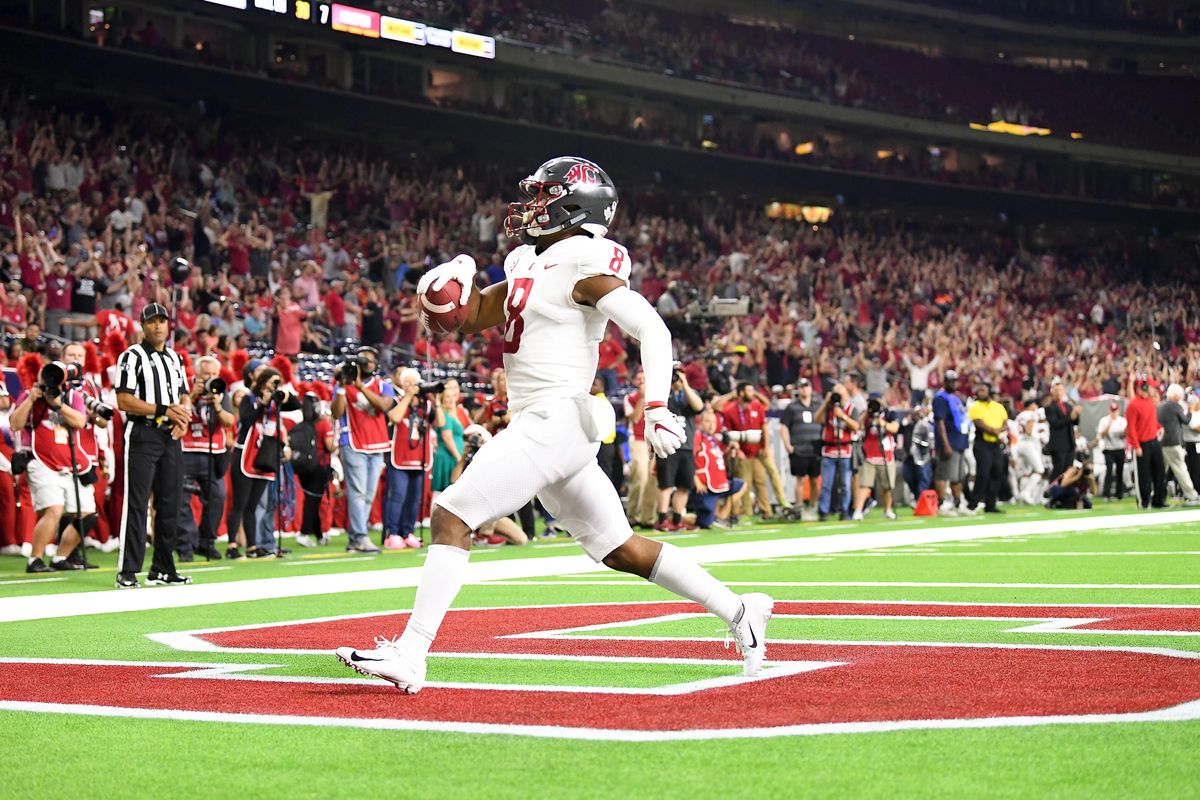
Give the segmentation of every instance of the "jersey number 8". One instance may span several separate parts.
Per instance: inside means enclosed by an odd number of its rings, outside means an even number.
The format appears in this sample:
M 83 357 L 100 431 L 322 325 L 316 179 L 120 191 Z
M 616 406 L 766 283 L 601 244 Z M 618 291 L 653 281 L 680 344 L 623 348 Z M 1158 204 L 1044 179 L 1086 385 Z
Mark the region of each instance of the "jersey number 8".
M 521 315 L 529 298 L 534 280 L 530 278 L 517 278 L 512 281 L 512 286 L 509 292 L 506 305 L 507 315 L 507 322 L 505 328 L 503 354 L 515 354 L 519 349 L 524 323 Z

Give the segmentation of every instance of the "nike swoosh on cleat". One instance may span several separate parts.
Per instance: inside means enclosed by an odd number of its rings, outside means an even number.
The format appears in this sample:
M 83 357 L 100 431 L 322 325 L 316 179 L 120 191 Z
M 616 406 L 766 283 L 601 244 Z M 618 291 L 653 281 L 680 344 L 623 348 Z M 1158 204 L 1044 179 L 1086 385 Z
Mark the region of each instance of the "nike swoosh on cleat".
M 756 637 L 753 631 L 752 626 L 748 625 L 748 630 L 750 631 L 752 640 L 750 644 L 750 649 L 755 649 L 758 645 Z
M 352 661 L 357 662 L 378 662 L 383 661 L 383 659 L 379 659 L 360 657 L 357 652 L 352 652 L 350 657 Z

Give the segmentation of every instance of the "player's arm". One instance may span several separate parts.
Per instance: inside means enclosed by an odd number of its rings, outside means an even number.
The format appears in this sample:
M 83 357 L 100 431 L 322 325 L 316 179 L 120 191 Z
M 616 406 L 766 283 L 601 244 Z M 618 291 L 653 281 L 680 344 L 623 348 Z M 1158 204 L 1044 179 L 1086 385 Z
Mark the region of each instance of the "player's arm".
M 626 282 L 615 276 L 595 275 L 578 280 L 571 296 L 578 303 L 594 307 L 614 321 L 627 334 L 640 342 L 645 380 L 645 400 L 647 404 L 666 401 L 672 377 L 671 335 L 658 313 L 643 296 L 629 289 Z
M 507 294 L 507 282 L 503 281 L 498 283 L 491 285 L 480 291 L 472 292 L 468 303 L 469 311 L 467 318 L 459 329 L 461 333 L 468 334 L 477 333 L 486 329 L 505 324 L 506 318 L 504 306 Z
M 662 319 L 644 296 L 630 290 L 624 280 L 613 275 L 592 275 L 578 281 L 571 294 L 575 302 L 592 306 L 613 321 L 628 335 L 637 339 L 640 343 L 643 367 L 646 417 L 646 440 L 659 458 L 668 456 L 686 443 L 684 431 L 666 405 L 672 374 L 672 345 L 670 333 Z

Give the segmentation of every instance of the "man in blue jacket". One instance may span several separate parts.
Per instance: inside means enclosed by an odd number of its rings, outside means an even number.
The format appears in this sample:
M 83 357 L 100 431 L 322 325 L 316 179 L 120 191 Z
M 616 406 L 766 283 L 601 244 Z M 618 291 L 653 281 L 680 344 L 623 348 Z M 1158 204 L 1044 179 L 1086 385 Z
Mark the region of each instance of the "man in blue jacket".
M 934 419 L 935 451 L 934 484 L 939 497 L 943 502 L 940 509 L 941 515 L 974 514 L 963 502 L 962 487 L 967 468 L 964 455 L 969 443 L 970 421 L 961 398 L 956 393 L 958 374 L 953 370 L 946 370 L 943 379 L 943 387 L 935 396 L 932 403 Z M 950 485 L 953 501 L 945 501 L 946 484 Z

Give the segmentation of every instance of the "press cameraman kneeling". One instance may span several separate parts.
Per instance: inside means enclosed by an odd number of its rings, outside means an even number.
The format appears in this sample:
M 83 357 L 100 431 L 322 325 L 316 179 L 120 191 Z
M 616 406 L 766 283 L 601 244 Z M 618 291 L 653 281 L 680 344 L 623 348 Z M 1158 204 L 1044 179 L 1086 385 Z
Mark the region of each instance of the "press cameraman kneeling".
M 72 375 L 78 375 L 79 366 L 53 362 L 43 367 L 37 384 L 22 394 L 10 418 L 11 430 L 19 431 L 23 446 L 32 452 L 26 468 L 34 507 L 38 515 L 27 573 L 44 573 L 53 571 L 42 559 L 45 549 L 58 533 L 64 510 L 85 515 L 95 514 L 94 494 L 78 480 L 92 469 L 92 461 L 77 446 L 77 434 L 88 422 L 83 394 L 66 386 Z M 80 542 L 79 532 L 72 528 L 64 535 L 53 561 L 53 570 L 76 570 L 84 568 L 66 559 Z
M 1090 497 L 1097 490 L 1092 460 L 1088 453 L 1077 453 L 1075 461 L 1059 476 L 1053 480 L 1045 492 L 1047 509 L 1089 509 L 1093 506 Z

